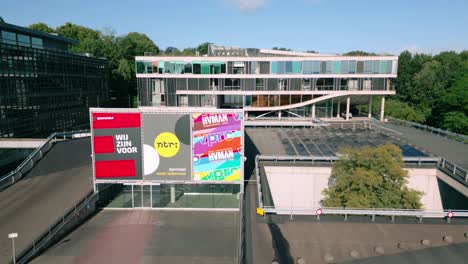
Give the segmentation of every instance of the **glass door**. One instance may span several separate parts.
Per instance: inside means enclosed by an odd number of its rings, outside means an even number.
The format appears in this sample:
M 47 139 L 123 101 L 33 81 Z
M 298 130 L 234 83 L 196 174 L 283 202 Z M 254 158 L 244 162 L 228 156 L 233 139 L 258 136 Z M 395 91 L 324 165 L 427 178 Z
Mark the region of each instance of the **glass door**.
M 145 185 L 143 186 L 142 187 L 142 207 L 149 208 L 153 207 L 152 206 L 151 187 L 153 186 L 149 185 Z
M 138 185 L 133 185 L 133 207 L 136 208 L 141 208 L 142 206 L 142 187 L 144 186 Z

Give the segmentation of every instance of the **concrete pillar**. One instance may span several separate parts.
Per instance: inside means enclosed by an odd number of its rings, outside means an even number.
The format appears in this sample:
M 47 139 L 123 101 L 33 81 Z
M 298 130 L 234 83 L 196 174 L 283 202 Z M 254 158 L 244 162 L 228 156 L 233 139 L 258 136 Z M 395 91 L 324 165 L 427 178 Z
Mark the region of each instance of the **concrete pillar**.
M 338 98 L 337 109 L 337 117 L 336 115 L 337 118 L 340 117 L 340 112 L 341 98 Z
M 170 190 L 170 199 L 171 203 L 175 203 L 175 197 L 176 199 L 175 194 L 175 186 L 173 185 L 171 185 Z
M 372 116 L 372 96 L 370 96 L 369 99 L 369 105 L 368 114 L 368 118 L 371 118 Z
M 382 122 L 384 121 L 384 117 L 385 103 L 385 98 L 386 97 L 382 96 L 381 102 L 381 106 L 380 121 Z
M 347 96 L 346 101 L 346 120 L 349 120 L 350 106 L 350 96 Z
M 316 107 L 315 103 L 313 104 L 312 105 L 312 119 L 315 120 L 316 118 Z

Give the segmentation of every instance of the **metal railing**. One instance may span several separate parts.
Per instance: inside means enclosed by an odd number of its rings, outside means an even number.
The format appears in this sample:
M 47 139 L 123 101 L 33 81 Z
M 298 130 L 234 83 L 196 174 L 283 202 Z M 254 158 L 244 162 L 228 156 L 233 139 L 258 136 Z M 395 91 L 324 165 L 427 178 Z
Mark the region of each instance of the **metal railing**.
M 280 162 L 299 163 L 299 162 L 311 164 L 331 164 L 340 158 L 337 156 L 296 156 L 280 155 L 276 156 L 264 155 L 256 155 L 256 170 L 258 167 L 258 162 L 263 161 L 268 161 L 277 163 Z M 404 157 L 403 160 L 405 166 L 409 166 L 414 165 L 414 166 L 431 165 L 437 166 L 442 158 L 434 157 Z
M 459 183 L 464 184 L 467 188 L 468 186 L 468 171 L 454 163 L 447 160 L 443 158 L 441 158 L 438 163 L 438 168 L 443 172 L 459 182 Z
M 306 215 L 316 215 L 319 221 L 321 215 L 340 215 L 344 217 L 344 220 L 348 220 L 348 216 L 370 216 L 372 221 L 375 221 L 375 216 L 386 216 L 391 217 L 391 221 L 393 222 L 396 216 L 411 217 L 417 217 L 421 223 L 423 218 L 438 218 L 461 217 L 468 217 L 468 210 L 429 210 L 407 209 L 377 208 L 329 208 L 325 207 L 321 208 L 271 208 L 265 207 L 263 210 L 265 214 L 270 213 L 285 215 L 294 215 L 298 213 Z M 320 210 L 320 214 L 317 214 L 318 210 Z M 453 216 L 448 216 L 450 212 Z
M 387 117 L 388 120 L 397 124 L 409 127 L 411 127 L 423 130 L 440 136 L 444 136 L 451 139 L 468 144 L 468 136 L 465 135 L 452 132 L 442 129 L 429 126 L 409 121 L 397 119 L 392 117 Z
M 239 234 L 238 256 L 238 264 L 242 264 L 246 263 L 246 256 L 245 251 L 246 253 L 246 249 L 245 232 L 246 234 L 244 207 L 245 197 L 244 193 L 241 193 L 240 206 L 240 211 Z
M 262 182 L 262 178 L 260 174 L 260 162 L 273 162 L 277 165 L 282 163 L 304 165 L 304 164 L 315 165 L 324 165 L 331 166 L 331 164 L 340 158 L 336 156 L 277 156 L 257 155 L 255 159 L 255 173 L 257 181 L 257 190 L 259 205 L 265 213 L 288 214 L 292 215 L 297 213 L 304 214 L 316 214 L 317 208 L 277 208 L 274 206 L 265 206 L 263 197 Z M 446 217 L 449 212 L 453 212 L 456 216 L 463 217 L 468 217 L 468 211 L 458 210 L 439 210 L 437 211 L 423 210 L 388 209 L 382 208 L 375 209 L 335 208 L 320 208 L 323 214 L 327 214 L 344 215 L 346 220 L 348 215 L 370 215 L 374 221 L 375 216 L 391 216 L 393 221 L 394 216 L 410 216 L 419 217 L 420 221 L 424 217 Z M 403 157 L 404 165 L 408 167 L 414 166 L 419 167 L 426 166 L 434 167 L 442 171 L 468 188 L 468 174 L 466 170 L 455 164 L 443 158 L 423 157 Z
M 17 260 L 17 264 L 27 263 L 31 261 L 36 255 L 44 250 L 54 242 L 59 239 L 62 237 L 55 235 L 60 235 L 66 225 L 71 224 L 78 224 L 78 220 L 72 223 L 76 218 L 74 217 L 79 217 L 83 211 L 90 209 L 94 212 L 95 206 L 91 209 L 91 205 L 96 203 L 98 196 L 98 192 L 91 191 L 81 200 L 77 203 L 70 209 L 59 219 L 54 223 L 49 226 L 38 238 L 33 240 L 31 244 L 27 247 L 18 255 Z
M 24 161 L 19 164 L 18 167 L 9 173 L 1 177 L 0 178 L 0 191 L 1 191 L 12 185 L 19 180 L 29 172 L 39 160 L 43 157 L 45 153 L 49 151 L 52 146 L 56 141 L 61 140 L 72 138 L 83 137 L 88 136 L 89 130 L 78 130 L 80 131 L 61 132 L 57 132 L 50 135 L 44 143 L 25 158 Z

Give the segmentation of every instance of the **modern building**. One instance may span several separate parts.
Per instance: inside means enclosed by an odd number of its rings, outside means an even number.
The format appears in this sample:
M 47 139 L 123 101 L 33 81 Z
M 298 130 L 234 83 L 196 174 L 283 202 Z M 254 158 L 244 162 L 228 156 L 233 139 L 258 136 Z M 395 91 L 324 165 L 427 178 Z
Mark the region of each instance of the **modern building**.
M 321 118 L 342 117 L 349 118 L 352 105 L 372 103 L 373 96 L 381 98 L 380 119 L 384 117 L 385 96 L 396 94 L 390 81 L 397 76 L 398 56 L 350 56 L 258 49 L 226 47 L 210 45 L 208 55 L 191 57 L 157 56 L 136 56 L 136 71 L 140 106 L 158 106 L 240 108 L 245 110 L 247 117 L 284 117 Z
M 101 105 L 108 98 L 108 65 L 105 59 L 90 57 L 92 56 L 72 53 L 69 49 L 77 41 L 52 34 L 49 34 L 6 23 L 0 17 L 0 138 L 11 137 L 45 137 L 54 132 L 89 128 L 89 108 Z

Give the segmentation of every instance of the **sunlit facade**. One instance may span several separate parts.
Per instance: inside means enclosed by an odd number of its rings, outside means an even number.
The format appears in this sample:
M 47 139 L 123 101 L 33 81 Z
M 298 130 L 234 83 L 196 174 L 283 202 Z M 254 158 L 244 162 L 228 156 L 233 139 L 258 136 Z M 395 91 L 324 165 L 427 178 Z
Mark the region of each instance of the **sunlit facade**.
M 236 108 L 243 108 L 249 116 L 290 116 L 320 118 L 337 116 L 350 111 L 351 104 L 371 102 L 372 97 L 377 96 L 382 99 L 382 109 L 384 105 L 384 97 L 395 94 L 391 80 L 397 76 L 398 56 L 347 56 L 257 49 L 250 49 L 210 46 L 208 55 L 191 57 L 147 56 L 136 56 L 136 68 L 140 106 L 147 106 Z

